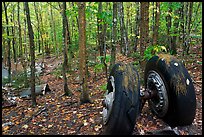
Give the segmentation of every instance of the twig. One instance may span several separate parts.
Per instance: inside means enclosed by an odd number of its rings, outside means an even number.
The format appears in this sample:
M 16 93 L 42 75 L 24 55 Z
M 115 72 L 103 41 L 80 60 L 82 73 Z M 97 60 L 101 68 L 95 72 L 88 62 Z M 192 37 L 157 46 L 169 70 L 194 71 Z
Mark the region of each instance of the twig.
M 82 127 L 84 126 L 83 122 L 77 129 L 76 134 L 77 135 Z
M 70 106 L 76 103 L 78 103 L 78 101 L 73 101 L 75 102 L 67 102 L 69 103 L 65 102 L 63 106 L 63 107 L 68 106 Z
M 17 103 L 13 103 L 15 104 L 11 104 L 3 106 L 2 105 L 2 109 L 12 107 L 17 105 Z

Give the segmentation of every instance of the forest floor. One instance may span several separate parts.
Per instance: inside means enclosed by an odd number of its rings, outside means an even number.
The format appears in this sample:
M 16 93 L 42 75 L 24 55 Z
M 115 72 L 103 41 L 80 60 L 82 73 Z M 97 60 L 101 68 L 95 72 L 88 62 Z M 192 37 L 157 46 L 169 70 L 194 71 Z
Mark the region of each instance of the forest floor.
M 16 98 L 17 105 L 12 107 L 2 109 L 2 135 L 26 135 L 31 134 L 44 135 L 65 135 L 69 134 L 74 135 L 99 135 L 103 127 L 102 122 L 102 101 L 104 97 L 105 90 L 102 88 L 106 83 L 105 73 L 102 72 L 95 75 L 93 67 L 89 67 L 88 87 L 91 99 L 93 103 L 84 104 L 80 105 L 80 86 L 78 80 L 78 70 L 75 70 L 71 73 L 67 74 L 69 88 L 73 94 L 71 97 L 63 96 L 63 79 L 60 77 L 50 73 L 55 70 L 62 61 L 62 57 L 57 58 L 54 56 L 45 60 L 46 66 L 44 75 L 39 77 L 43 83 L 48 83 L 51 91 L 43 96 L 37 96 L 37 105 L 34 109 L 31 105 L 31 100 L 18 98 Z M 177 58 L 185 60 L 185 65 L 193 81 L 195 89 L 197 102 L 196 116 L 192 125 L 184 127 L 178 127 L 177 130 L 180 135 L 202 135 L 202 45 L 198 46 L 193 46 L 190 51 L 190 55 L 186 56 L 183 58 L 180 53 L 177 54 Z M 143 135 L 148 134 L 148 131 L 156 130 L 165 128 L 167 125 L 163 121 L 152 114 L 146 101 L 146 103 L 140 115 L 137 119 L 137 121 L 132 135 Z M 121 62 L 130 63 L 136 61 L 133 58 L 124 56 L 118 53 L 116 60 Z M 142 71 L 139 75 L 143 75 Z M 142 84 L 141 89 L 144 88 Z

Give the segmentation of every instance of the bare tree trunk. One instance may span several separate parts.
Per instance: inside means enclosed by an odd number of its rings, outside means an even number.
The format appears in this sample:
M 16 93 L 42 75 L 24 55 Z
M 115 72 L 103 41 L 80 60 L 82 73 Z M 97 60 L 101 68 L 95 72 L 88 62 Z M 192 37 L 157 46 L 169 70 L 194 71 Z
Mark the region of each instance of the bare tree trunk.
M 30 13 L 29 9 L 28 2 L 26 2 L 24 3 L 26 14 L 28 27 L 28 31 L 30 43 L 30 48 L 31 64 L 30 68 L 31 70 L 31 74 L 30 78 L 31 86 L 31 91 L 32 105 L 35 106 L 36 106 L 37 103 L 36 102 L 35 87 L 35 52 L 34 39 L 34 35 L 31 23 L 30 17 Z
M 41 13 L 42 7 L 40 6 L 39 16 L 40 22 L 40 26 L 41 26 L 40 30 L 41 38 L 41 45 L 42 53 L 42 57 L 43 59 L 42 59 L 44 63 L 44 47 L 45 47 L 44 44 L 44 37 L 43 39 L 44 31 L 44 26 L 42 18 L 42 14 Z
M 37 36 L 38 40 L 38 51 L 40 54 L 40 25 L 38 13 L 38 7 L 36 6 L 36 2 L 34 2 L 34 7 L 37 21 L 37 25 L 38 37 Z
M 54 36 L 53 35 L 54 39 L 55 52 L 57 53 L 57 58 L 59 54 L 59 47 L 58 46 L 56 34 L 55 21 L 53 17 L 53 14 L 52 7 L 50 7 L 50 11 L 51 17 L 52 25 Z
M 28 87 L 30 82 L 29 81 L 27 78 L 28 74 L 27 76 L 27 58 L 28 60 L 27 53 L 27 34 L 26 30 L 27 26 L 26 28 L 27 25 L 26 20 L 26 16 L 24 16 L 23 21 L 24 19 L 24 27 L 25 25 L 24 30 L 24 43 L 26 44 L 22 45 L 22 41 L 21 34 L 19 34 L 20 42 L 22 49 L 20 56 L 21 64 L 23 68 L 25 79 L 26 77 L 25 82 L 25 87 Z M 23 9 L 25 15 L 26 15 L 25 9 L 25 5 Z M 19 18 L 19 25 L 20 23 L 20 16 Z M 19 6 L 19 11 L 20 9 L 20 4 Z M 20 31 L 19 33 L 21 32 L 21 28 Z M 23 50 L 24 48 L 24 52 Z
M 63 45 L 64 49 L 63 51 L 64 57 L 63 70 L 62 68 L 63 73 L 62 71 L 64 82 L 64 91 L 66 96 L 70 96 L 71 94 L 71 92 L 68 87 L 66 74 L 67 66 L 67 51 L 66 53 L 67 47 L 67 43 L 68 45 L 66 37 L 67 35 L 66 36 L 67 31 L 67 27 L 66 16 L 66 2 L 63 2 L 62 6 L 63 8 L 62 14 L 63 22 Z
M 11 82 L 11 52 L 10 54 L 11 50 L 11 46 L 10 41 L 11 41 L 9 37 L 10 35 L 9 36 L 9 31 L 8 24 L 9 26 L 8 22 L 7 7 L 6 3 L 4 2 L 3 1 L 4 7 L 4 8 L 6 20 L 7 28 L 6 26 L 7 37 L 8 51 L 8 60 L 7 58 L 8 64 L 8 80 L 10 84 Z
M 182 48 L 183 48 L 182 56 L 184 56 L 184 49 L 185 35 L 184 21 L 184 2 L 181 2 L 180 16 L 180 33 L 182 34 L 181 37 Z
M 138 43 L 139 41 L 139 37 L 138 39 L 140 32 L 139 34 L 140 28 L 140 5 L 139 4 L 141 3 L 138 2 L 134 2 L 139 5 L 137 6 L 136 10 L 136 12 L 135 16 L 136 14 L 135 19 L 135 41 L 134 52 L 138 51 L 137 50 Z
M 141 2 L 141 10 L 140 8 L 141 16 L 140 31 L 140 54 L 143 58 L 144 54 L 144 51 L 148 45 L 149 41 L 149 24 L 148 26 L 149 22 L 149 2 Z
M 177 49 L 176 51 L 177 45 L 177 37 L 179 37 L 175 35 L 177 35 L 179 31 L 178 30 L 179 24 L 179 20 L 178 19 L 173 21 L 175 22 L 173 23 L 174 27 L 174 36 L 172 38 L 171 52 L 172 56 L 173 55 L 177 54 Z M 175 11 L 175 15 L 178 15 L 179 17 L 179 13 L 180 9 L 178 9 Z
M 78 6 L 79 10 L 78 9 L 79 21 L 79 51 L 80 59 L 79 64 L 80 74 L 80 78 L 82 89 L 80 100 L 81 104 L 85 103 L 89 103 L 91 102 L 90 100 L 88 91 L 87 86 L 87 71 L 86 62 L 87 58 L 86 53 L 86 26 L 85 9 L 85 2 L 77 2 Z
M 103 48 L 104 50 L 102 42 L 103 41 L 102 34 L 102 26 L 101 22 L 102 24 L 102 20 L 99 16 L 97 19 L 98 25 L 98 40 L 99 48 L 100 56 L 101 56 L 105 55 L 103 53 Z M 98 17 L 101 13 L 102 15 L 102 2 L 97 3 L 99 4 L 98 7 Z M 101 61 L 102 63 L 102 60 Z
M 121 35 L 121 39 L 122 53 L 127 56 L 128 52 L 128 41 L 127 32 L 124 22 L 124 13 L 123 2 L 120 2 L 119 5 L 119 9 L 120 15 L 119 13 L 120 17 L 120 25 Z
M 193 2 L 190 2 L 189 9 L 188 14 L 189 12 L 188 16 L 189 14 L 188 18 L 189 16 L 188 20 L 187 33 L 187 47 L 186 51 L 187 55 L 189 54 L 189 50 L 190 44 L 189 46 L 190 42 L 190 36 L 191 30 L 191 26 L 190 26 L 192 22 L 192 18 L 193 6 Z
M 155 24 L 153 34 L 153 45 L 157 45 L 158 43 L 157 39 L 158 41 L 158 32 L 160 24 L 160 2 L 156 2 L 156 7 L 155 20 Z
M 22 42 L 21 29 L 20 16 L 20 4 L 18 1 L 18 28 L 19 32 L 18 30 L 19 38 L 19 56 L 21 59 L 22 55 Z
M 118 7 L 117 2 L 113 2 L 113 20 L 112 35 L 112 42 L 111 57 L 111 61 L 110 68 L 111 70 L 114 64 L 115 64 L 116 56 L 116 50 L 117 36 L 117 5 Z
M 169 4 L 169 8 L 168 13 L 170 13 L 166 16 L 166 20 L 167 24 L 166 22 L 167 32 L 167 40 L 168 38 L 167 43 L 167 51 L 168 49 L 171 53 L 172 51 L 171 50 L 172 40 L 170 34 L 170 30 L 172 25 L 171 21 L 172 21 L 170 14 L 172 12 L 171 3 L 170 1 Z
M 15 26 L 14 19 L 15 15 L 14 12 L 15 14 L 15 9 L 13 5 L 12 17 L 11 18 L 11 22 L 13 22 L 14 26 L 13 25 L 11 29 L 13 37 L 12 41 L 13 47 L 13 58 L 16 65 L 17 63 L 17 59 L 16 52 L 15 43 L 16 45 L 15 36 Z M 15 66 L 16 68 L 14 69 L 17 69 L 17 65 Z

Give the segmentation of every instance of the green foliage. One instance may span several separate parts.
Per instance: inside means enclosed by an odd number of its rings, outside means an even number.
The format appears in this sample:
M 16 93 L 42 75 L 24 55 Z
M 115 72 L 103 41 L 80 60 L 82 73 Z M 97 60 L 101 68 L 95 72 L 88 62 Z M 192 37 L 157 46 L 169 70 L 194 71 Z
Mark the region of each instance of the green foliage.
M 101 90 L 106 91 L 107 87 L 107 83 L 100 86 L 100 88 Z
M 161 52 L 167 52 L 166 48 L 164 46 L 156 45 L 151 45 L 153 46 L 149 46 L 144 52 L 144 59 L 147 60 L 148 60 L 155 55 L 156 55 Z
M 105 66 L 104 65 L 104 64 L 100 62 L 104 59 L 104 56 L 99 56 L 97 57 L 98 61 L 99 62 L 101 63 L 99 63 L 94 66 L 94 70 L 97 72 L 101 72 Z M 111 55 L 107 54 L 105 60 L 106 65 L 108 62 L 110 62 L 111 58 Z
M 53 71 L 50 73 L 56 76 L 57 78 L 61 78 L 62 74 L 62 65 L 59 65 L 58 68 L 57 68 Z
M 25 73 L 24 72 L 20 72 L 18 73 L 12 77 L 12 82 L 11 83 L 12 87 L 18 90 L 19 89 L 25 88 L 29 87 L 29 84 L 26 82 L 29 81 L 29 77 L 26 77 Z M 2 82 L 3 85 L 5 85 L 5 84 L 10 82 L 7 80 L 9 79 L 5 78 L 4 79 Z
M 140 59 L 141 57 L 140 53 L 138 52 L 134 52 L 132 53 L 131 53 L 130 57 L 132 57 L 136 59 Z

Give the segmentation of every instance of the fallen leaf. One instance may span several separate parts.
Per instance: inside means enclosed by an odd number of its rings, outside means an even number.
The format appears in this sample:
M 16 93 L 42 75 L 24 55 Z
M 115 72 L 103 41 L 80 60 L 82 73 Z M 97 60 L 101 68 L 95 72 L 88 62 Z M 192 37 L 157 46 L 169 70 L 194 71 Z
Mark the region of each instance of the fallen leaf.
M 21 127 L 27 129 L 28 127 L 28 125 L 24 125 Z

